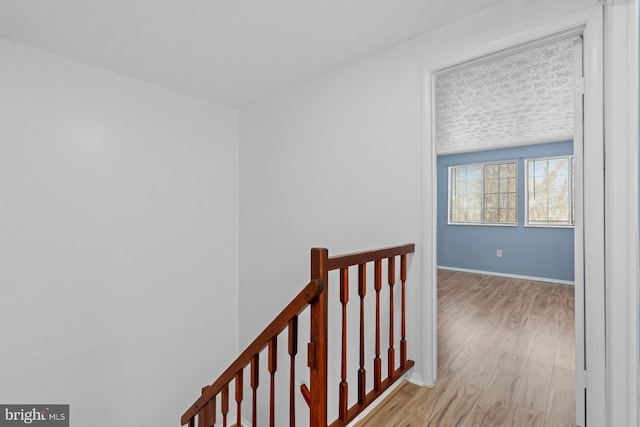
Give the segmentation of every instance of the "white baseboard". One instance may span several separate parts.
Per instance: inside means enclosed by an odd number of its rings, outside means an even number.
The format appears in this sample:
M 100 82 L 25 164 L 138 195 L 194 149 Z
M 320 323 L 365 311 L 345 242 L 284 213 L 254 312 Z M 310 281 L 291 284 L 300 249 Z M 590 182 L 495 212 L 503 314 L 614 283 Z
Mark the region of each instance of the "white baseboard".
M 407 381 L 413 384 L 421 387 L 425 386 L 423 379 L 421 374 L 418 374 L 414 372 L 412 372 L 406 379 L 408 380 Z
M 545 282 L 558 284 L 569 285 L 574 285 L 574 281 L 569 281 L 549 278 L 530 276 L 518 275 L 505 273 L 486 271 L 453 267 L 443 266 L 438 265 L 437 268 L 439 269 L 457 271 L 473 273 L 489 275 L 512 278 L 528 280 Z

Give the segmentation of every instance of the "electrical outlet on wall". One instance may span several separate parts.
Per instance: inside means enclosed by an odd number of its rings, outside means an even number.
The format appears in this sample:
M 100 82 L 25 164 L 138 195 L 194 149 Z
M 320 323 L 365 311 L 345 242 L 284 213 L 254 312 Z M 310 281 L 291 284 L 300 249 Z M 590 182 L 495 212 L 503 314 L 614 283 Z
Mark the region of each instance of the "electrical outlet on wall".
M 499 258 L 501 258 L 503 254 L 502 251 L 503 250 L 498 249 L 496 252 L 496 256 Z

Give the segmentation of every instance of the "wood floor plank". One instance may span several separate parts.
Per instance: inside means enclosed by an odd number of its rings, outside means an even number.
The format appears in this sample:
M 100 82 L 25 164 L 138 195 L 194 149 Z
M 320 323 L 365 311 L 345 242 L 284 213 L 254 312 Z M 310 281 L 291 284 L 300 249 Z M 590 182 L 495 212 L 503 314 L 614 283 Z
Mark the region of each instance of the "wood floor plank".
M 465 371 L 464 380 L 469 383 L 477 386 L 482 389 L 485 389 L 500 365 L 503 353 L 501 349 L 494 346 L 481 346 L 478 357 L 468 365 Z
M 504 330 L 504 335 L 506 343 L 505 351 L 515 354 L 525 358 L 528 358 L 533 348 L 536 337 L 536 330 L 528 331 L 524 331 L 520 333 Z M 498 331 L 494 335 L 494 340 L 499 338 L 502 334 Z
M 506 420 L 500 427 L 544 427 L 545 419 L 545 413 L 515 404 L 511 408 Z
M 532 351 L 525 367 L 519 387 L 516 396 L 516 403 L 522 406 L 544 413 L 546 412 L 558 345 L 558 336 L 549 336 L 545 334 L 537 334 Z
M 361 425 L 365 426 L 370 425 L 369 422 L 373 417 L 379 425 L 391 425 L 397 420 L 406 415 L 407 410 L 413 406 L 403 404 L 410 402 L 417 398 L 420 387 L 411 383 L 405 382 L 396 389 L 395 392 L 387 397 L 385 404 L 376 408 L 361 421 Z
M 570 370 L 575 370 L 575 337 L 562 334 L 559 338 L 558 346 L 554 364 L 558 367 L 563 368 Z
M 544 316 L 545 312 L 546 313 L 549 302 L 550 297 L 549 293 L 542 290 L 536 294 L 532 302 L 532 314 L 539 316 Z
M 513 403 L 520 376 L 515 374 L 498 370 L 477 404 L 473 409 L 472 413 L 468 417 L 465 426 L 500 426 L 505 422 L 511 409 L 511 404 Z
M 515 374 L 518 374 L 524 371 L 524 369 L 527 359 L 512 353 L 503 352 L 501 359 L 498 366 L 501 371 L 508 372 Z
M 575 371 L 555 367 L 553 375 L 546 416 L 545 427 L 576 427 L 575 412 Z
M 546 412 L 552 377 L 553 369 L 553 365 L 550 366 L 536 362 L 529 362 L 527 366 L 517 393 L 516 401 L 519 405 L 542 412 Z
M 431 414 L 424 427 L 458 426 L 462 424 L 464 420 L 468 417 L 472 409 L 481 396 L 483 390 L 475 385 L 463 381 L 459 381 L 446 388 L 440 396 L 435 401 Z
M 559 341 L 559 336 L 549 336 L 538 334 L 534 343 L 534 347 L 532 350 L 529 361 L 530 361 L 546 365 L 552 367 L 555 363 Z M 551 374 L 552 369 L 551 367 L 550 372 Z
M 448 362 L 444 364 L 439 368 L 438 373 L 441 378 L 449 377 L 457 375 L 463 375 L 472 362 L 482 354 L 482 346 L 472 342 L 465 342 L 462 346 L 458 347 Z
M 480 322 L 478 322 L 478 315 L 472 312 L 468 312 L 464 313 L 460 313 L 455 320 L 450 322 L 447 326 L 443 326 L 443 333 L 447 334 L 447 339 L 453 343 L 460 344 L 464 343 L 473 332 L 479 328 Z

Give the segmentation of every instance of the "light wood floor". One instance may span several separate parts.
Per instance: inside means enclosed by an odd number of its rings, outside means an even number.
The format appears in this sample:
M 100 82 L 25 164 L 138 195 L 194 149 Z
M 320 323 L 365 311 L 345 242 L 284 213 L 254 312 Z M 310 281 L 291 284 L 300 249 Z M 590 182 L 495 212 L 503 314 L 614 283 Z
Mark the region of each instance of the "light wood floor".
M 531 426 L 536 427 L 575 426 L 574 291 L 572 286 L 441 270 L 438 273 L 438 328 L 439 358 L 438 381 L 434 388 L 419 387 L 409 383 L 403 385 L 359 425 L 365 427 L 397 426 L 462 427 L 482 426 L 501 427 Z

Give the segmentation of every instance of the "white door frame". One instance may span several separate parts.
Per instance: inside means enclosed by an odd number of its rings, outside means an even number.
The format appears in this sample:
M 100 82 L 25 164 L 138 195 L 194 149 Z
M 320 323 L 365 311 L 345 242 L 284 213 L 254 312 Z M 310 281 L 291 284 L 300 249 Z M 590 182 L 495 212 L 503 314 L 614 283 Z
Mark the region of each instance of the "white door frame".
M 586 333 L 585 351 L 588 374 L 586 380 L 589 391 L 587 395 L 587 426 L 632 426 L 637 424 L 637 363 L 638 357 L 637 321 L 638 317 L 637 288 L 637 209 L 631 210 L 630 204 L 637 206 L 637 144 L 620 144 L 621 132 L 627 137 L 637 135 L 637 83 L 632 94 L 636 96 L 632 102 L 627 89 L 624 97 L 627 109 L 613 116 L 619 109 L 611 104 L 619 102 L 626 87 L 616 83 L 617 91 L 604 96 L 604 81 L 605 60 L 610 82 L 613 77 L 611 71 L 617 69 L 621 54 L 604 56 L 604 38 L 610 43 L 625 35 L 628 39 L 631 28 L 637 32 L 637 22 L 626 19 L 629 29 L 604 31 L 605 14 L 610 25 L 614 20 L 623 20 L 622 13 L 602 12 L 613 7 L 608 5 L 595 7 L 582 13 L 464 52 L 458 53 L 423 68 L 424 117 L 423 142 L 424 191 L 423 228 L 423 262 L 425 285 L 423 296 L 423 383 L 433 385 L 437 377 L 437 278 L 436 274 L 437 188 L 432 99 L 433 76 L 436 71 L 495 52 L 580 27 L 584 28 L 585 89 L 585 113 L 584 170 L 584 186 L 590 190 L 584 194 L 584 262 Z M 607 150 L 606 166 L 616 171 L 604 180 L 605 150 Z M 610 328 L 623 323 L 629 325 L 616 333 Z M 634 195 L 617 191 L 617 184 L 626 190 L 636 190 Z M 605 110 L 608 120 L 606 146 L 604 122 Z M 612 414 L 614 405 L 618 406 L 624 415 Z M 622 272 L 611 270 L 611 264 L 620 264 Z M 618 214 L 617 204 L 626 209 L 624 214 Z M 626 81 L 633 80 L 632 73 L 625 73 Z M 605 323 L 605 295 L 607 312 L 609 324 Z M 620 399 L 613 402 L 612 389 Z M 628 66 L 625 70 L 634 69 L 637 82 L 637 68 Z M 625 244 L 615 246 L 616 238 Z M 605 224 L 605 203 L 607 207 L 607 218 Z M 635 116 L 635 126 L 629 123 Z M 630 114 L 629 104 L 635 105 Z M 634 237 L 624 236 L 625 231 Z
M 607 426 L 638 426 L 638 331 L 638 276 L 638 65 L 638 0 L 612 0 L 606 2 L 604 11 L 605 69 L 605 110 L 604 114 L 605 146 L 605 236 L 606 260 L 606 368 Z

